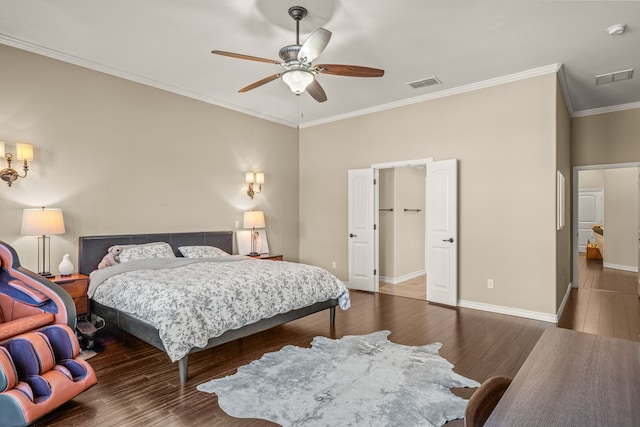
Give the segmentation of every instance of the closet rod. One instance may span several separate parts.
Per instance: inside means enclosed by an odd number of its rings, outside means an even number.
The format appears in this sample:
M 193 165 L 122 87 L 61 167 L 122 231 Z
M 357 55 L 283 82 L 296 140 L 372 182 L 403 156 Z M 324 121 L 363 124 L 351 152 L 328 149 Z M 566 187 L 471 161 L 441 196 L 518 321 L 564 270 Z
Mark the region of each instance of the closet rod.
M 423 210 L 419 209 L 409 209 L 405 208 L 404 211 L 407 212 L 411 211 L 414 212 L 420 212 Z

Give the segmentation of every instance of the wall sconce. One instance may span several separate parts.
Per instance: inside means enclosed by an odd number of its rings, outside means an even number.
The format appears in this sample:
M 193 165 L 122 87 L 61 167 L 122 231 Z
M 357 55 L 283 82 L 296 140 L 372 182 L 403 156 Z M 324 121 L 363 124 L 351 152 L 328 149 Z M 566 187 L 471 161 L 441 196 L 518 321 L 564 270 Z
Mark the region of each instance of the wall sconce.
M 255 194 L 260 194 L 262 190 L 262 186 L 264 183 L 264 173 L 258 172 L 254 174 L 253 172 L 246 172 L 245 177 L 245 181 L 248 185 L 247 194 L 252 199 Z M 254 185 L 257 184 L 257 190 Z
M 0 157 L 4 157 L 7 162 L 7 167 L 1 170 L 0 171 L 0 179 L 8 184 L 9 188 L 18 178 L 26 178 L 28 171 L 28 161 L 33 160 L 33 147 L 31 144 L 23 143 L 16 143 L 16 160 L 24 160 L 23 167 L 24 175 L 19 175 L 17 171 L 11 167 L 13 156 L 11 153 L 5 153 L 5 143 L 0 140 Z

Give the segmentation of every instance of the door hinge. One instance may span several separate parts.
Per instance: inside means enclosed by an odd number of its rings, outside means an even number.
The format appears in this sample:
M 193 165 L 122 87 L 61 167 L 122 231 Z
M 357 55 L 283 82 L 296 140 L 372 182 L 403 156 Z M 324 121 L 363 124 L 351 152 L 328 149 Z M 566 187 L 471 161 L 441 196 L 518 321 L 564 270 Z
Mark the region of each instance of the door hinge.
M 373 272 L 374 276 L 377 274 L 377 270 L 375 268 L 374 270 L 374 274 Z
M 374 177 L 373 182 L 373 184 L 376 185 L 377 183 L 377 181 Z
M 377 230 L 377 224 L 374 224 L 373 226 L 373 230 Z

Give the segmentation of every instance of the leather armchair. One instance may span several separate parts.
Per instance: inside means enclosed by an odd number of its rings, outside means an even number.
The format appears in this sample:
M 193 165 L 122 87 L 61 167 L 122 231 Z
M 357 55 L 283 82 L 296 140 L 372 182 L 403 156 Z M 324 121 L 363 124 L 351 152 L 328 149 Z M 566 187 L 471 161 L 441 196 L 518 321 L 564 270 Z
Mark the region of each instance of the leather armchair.
M 97 382 L 95 372 L 87 362 L 78 358 L 80 348 L 75 332 L 75 309 L 72 298 L 59 286 L 20 266 L 18 256 L 12 247 L 0 240 L 0 426 L 20 426 L 27 425 L 71 399 Z

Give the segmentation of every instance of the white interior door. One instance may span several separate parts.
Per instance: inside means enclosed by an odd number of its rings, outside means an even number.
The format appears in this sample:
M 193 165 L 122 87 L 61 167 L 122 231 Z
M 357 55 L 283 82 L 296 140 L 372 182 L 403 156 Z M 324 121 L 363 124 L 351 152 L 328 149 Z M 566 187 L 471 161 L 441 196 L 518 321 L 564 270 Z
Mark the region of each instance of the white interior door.
M 364 169 L 348 170 L 348 247 L 349 259 L 348 288 L 373 292 L 375 288 L 374 243 L 374 169 Z
M 457 162 L 455 158 L 450 160 L 438 161 L 427 164 L 427 191 L 426 214 L 427 218 L 426 247 L 427 269 L 427 300 L 438 303 L 453 306 L 457 306 Z
M 595 241 L 591 227 L 596 224 L 603 224 L 603 189 L 595 189 L 593 190 L 580 190 L 578 198 L 578 252 L 586 252 L 586 248 L 587 240 Z

